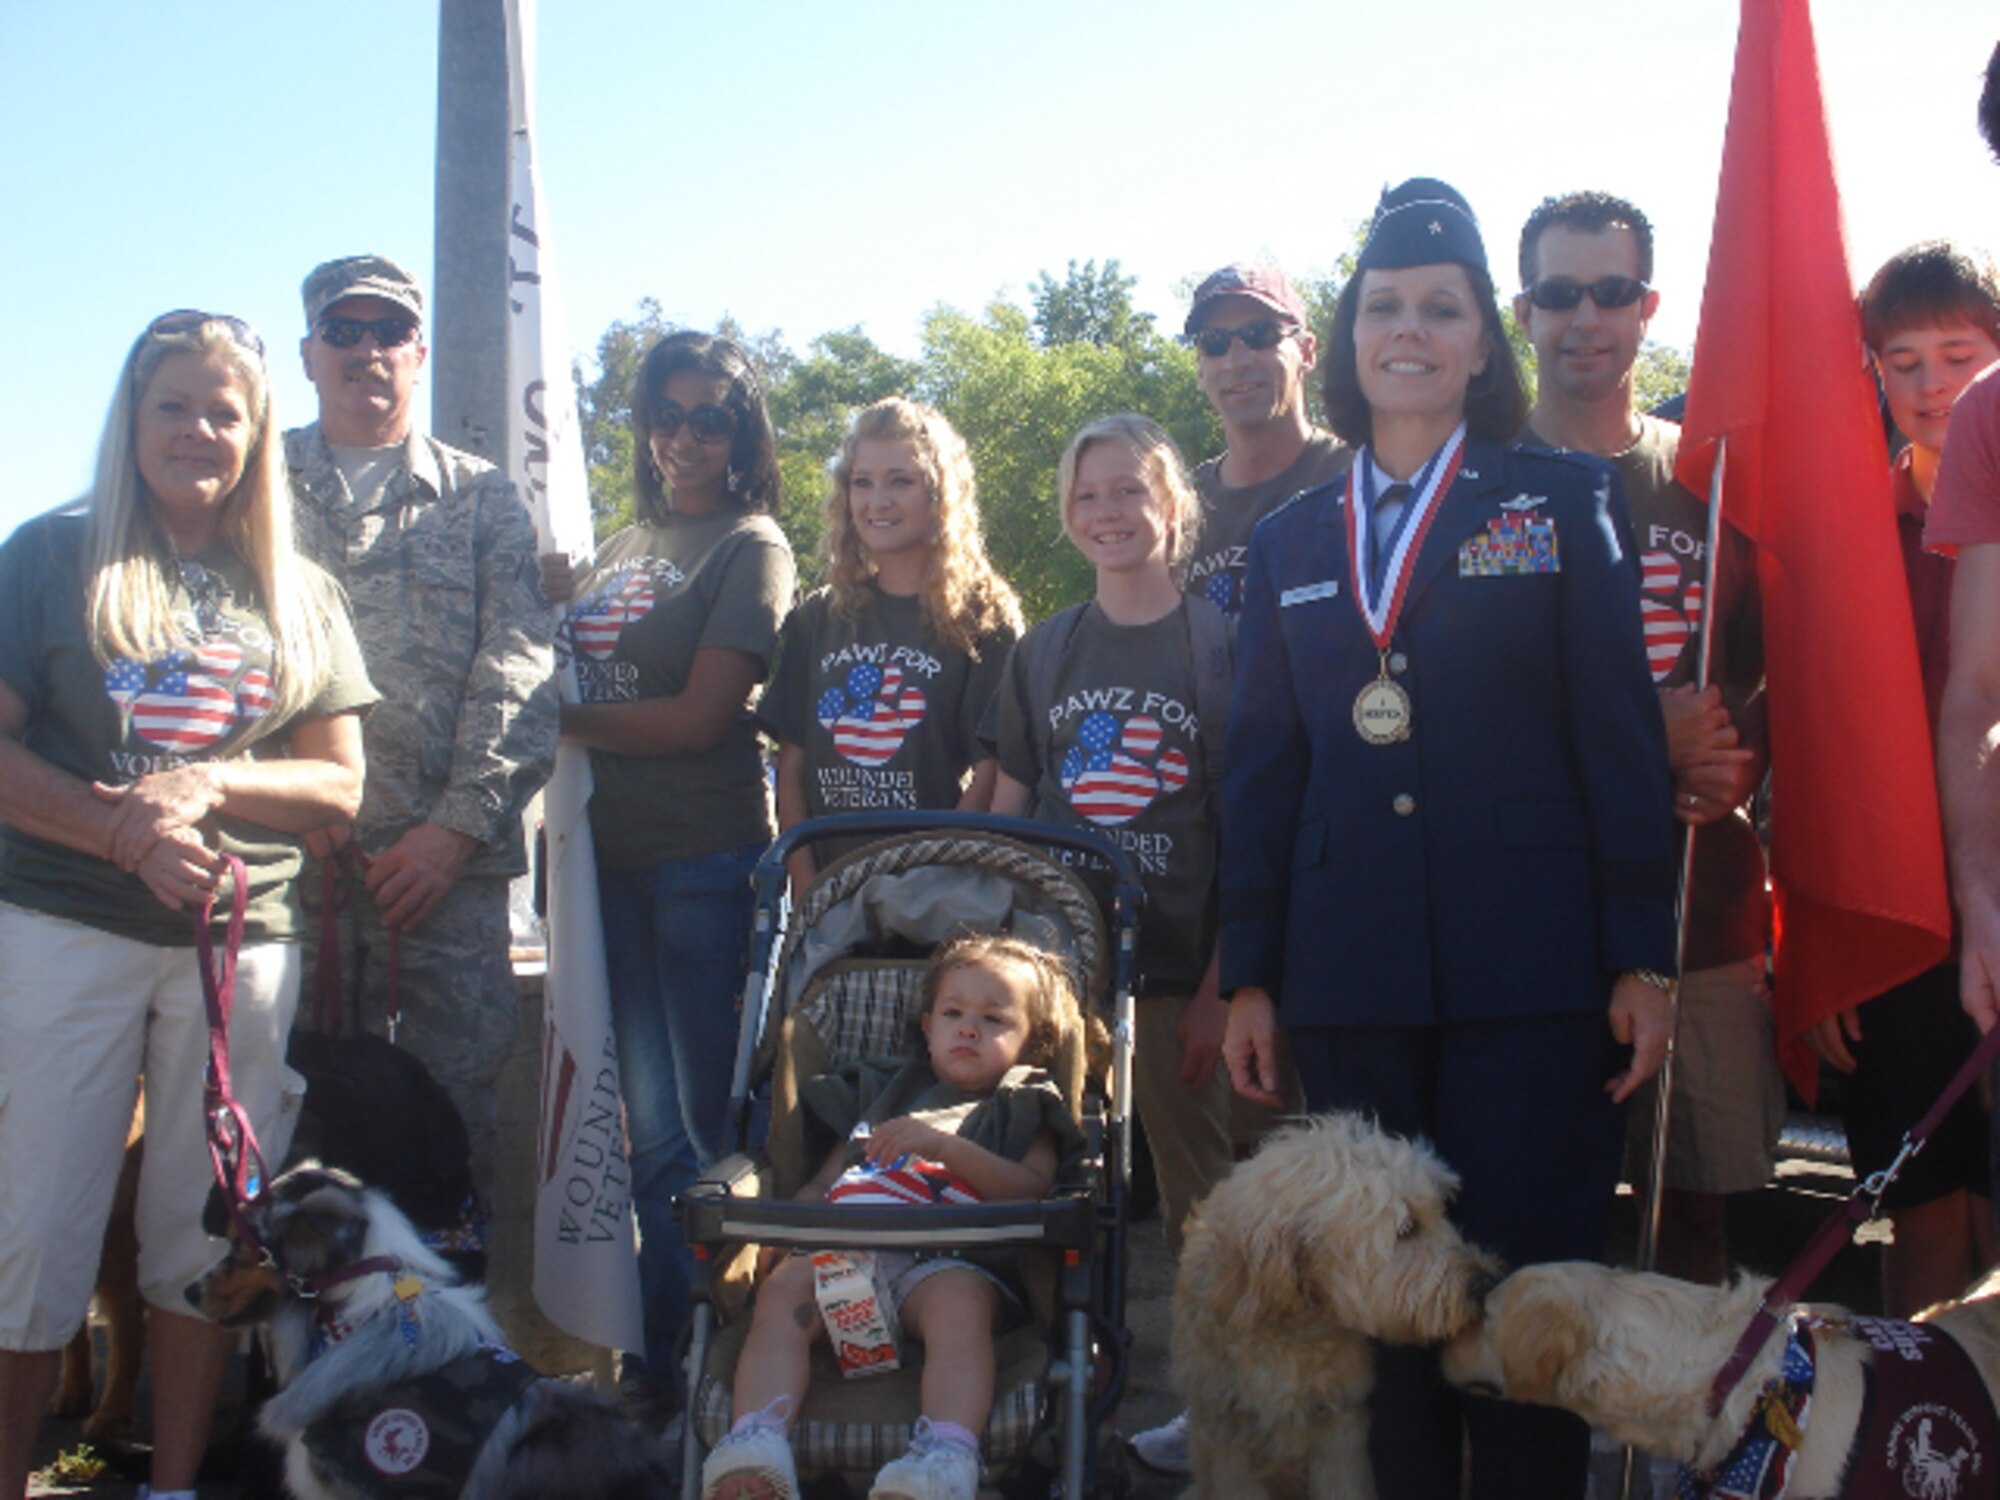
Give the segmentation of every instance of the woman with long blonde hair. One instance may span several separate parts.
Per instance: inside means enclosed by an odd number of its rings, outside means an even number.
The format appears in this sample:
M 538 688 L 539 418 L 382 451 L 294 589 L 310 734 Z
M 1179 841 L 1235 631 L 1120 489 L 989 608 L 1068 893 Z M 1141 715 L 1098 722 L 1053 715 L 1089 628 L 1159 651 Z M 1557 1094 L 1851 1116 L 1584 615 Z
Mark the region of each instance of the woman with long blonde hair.
M 298 835 L 355 814 L 363 778 L 359 711 L 375 700 L 338 591 L 291 550 L 290 513 L 261 339 L 235 317 L 183 310 L 154 319 L 127 355 L 111 405 L 93 488 L 85 503 L 28 521 L 0 549 L 0 1100 L 0 1495 L 23 1493 L 32 1443 L 66 1346 L 86 1312 L 141 1077 L 146 1089 L 146 1149 L 137 1200 L 140 1287 L 150 1305 L 155 1391 L 152 1494 L 190 1494 L 233 1336 L 193 1315 L 180 1294 L 219 1253 L 200 1225 L 210 1177 L 202 1113 L 207 1027 L 191 914 L 214 897 L 220 919 L 239 908 L 245 923 L 228 1034 L 234 1087 L 272 1164 L 283 1158 L 297 1110 L 283 1059 L 299 983 Z M 225 888 L 230 855 L 244 861 L 243 888 Z
M 889 397 L 859 412 L 832 467 L 825 514 L 829 583 L 794 609 L 784 628 L 778 669 L 759 716 L 780 747 L 777 786 L 780 827 L 828 813 L 918 808 L 988 809 L 995 766 L 978 739 L 979 724 L 1022 623 L 1017 596 L 986 556 L 971 458 L 961 437 L 941 413 L 917 401 Z M 801 848 L 790 857 L 792 885 L 800 892 L 816 871 L 815 851 Z M 820 856 L 841 852 L 830 842 Z

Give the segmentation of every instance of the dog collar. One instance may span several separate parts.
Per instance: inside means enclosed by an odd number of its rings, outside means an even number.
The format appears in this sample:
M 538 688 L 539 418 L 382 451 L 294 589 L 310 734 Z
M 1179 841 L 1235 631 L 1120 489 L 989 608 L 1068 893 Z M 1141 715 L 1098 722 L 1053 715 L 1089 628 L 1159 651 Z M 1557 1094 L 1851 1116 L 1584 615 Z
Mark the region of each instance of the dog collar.
M 382 1255 L 362 1259 L 309 1278 L 295 1279 L 292 1283 L 297 1294 L 306 1299 L 312 1299 L 325 1291 L 372 1274 L 403 1270 L 403 1262 L 397 1257 Z
M 345 1338 L 357 1328 L 382 1314 L 379 1306 L 362 1317 L 351 1319 L 341 1317 L 338 1304 L 322 1301 L 319 1305 L 307 1353 L 308 1363 Z M 425 1289 L 424 1280 L 412 1274 L 403 1274 L 393 1285 L 394 1309 L 403 1343 L 412 1347 L 417 1344 L 421 1321 L 416 1304 Z M 358 1270 L 369 1262 L 358 1262 L 344 1270 L 352 1273 L 327 1281 L 329 1286 L 372 1272 Z M 400 1270 L 402 1263 L 390 1257 L 378 1257 L 372 1271 Z
M 1746 1427 L 1724 1460 L 1706 1475 L 1683 1468 L 1676 1491 L 1677 1500 L 1776 1500 L 1784 1494 L 1809 1416 L 1816 1371 L 1816 1347 L 1808 1318 L 1796 1314 L 1790 1321 L 1779 1373 L 1760 1390 Z

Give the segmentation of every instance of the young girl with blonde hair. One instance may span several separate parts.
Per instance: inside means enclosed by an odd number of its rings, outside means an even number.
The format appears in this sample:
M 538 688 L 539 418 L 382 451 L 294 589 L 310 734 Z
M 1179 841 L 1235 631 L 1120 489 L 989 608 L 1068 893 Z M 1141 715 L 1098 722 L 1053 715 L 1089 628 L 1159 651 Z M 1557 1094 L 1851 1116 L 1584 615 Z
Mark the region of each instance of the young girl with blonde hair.
M 825 514 L 829 583 L 796 607 L 784 626 L 776 675 L 759 711 L 763 727 L 780 744 L 777 789 L 781 828 L 822 814 L 914 808 L 986 809 L 990 803 L 994 765 L 977 738 L 980 721 L 1022 622 L 1018 599 L 986 557 L 971 461 L 963 439 L 940 413 L 918 402 L 890 397 L 858 413 L 833 467 Z M 789 864 L 795 892 L 811 880 L 818 863 L 812 850 L 798 850 Z M 831 843 L 821 846 L 823 859 L 841 851 Z
M 1182 596 L 1174 570 L 1193 550 L 1199 507 L 1178 449 L 1165 429 L 1142 415 L 1118 414 L 1089 423 L 1073 439 L 1059 462 L 1058 489 L 1063 531 L 1096 570 L 1095 598 L 1042 621 L 1021 640 L 1004 674 L 984 733 L 999 763 L 992 810 L 1093 829 L 1133 856 L 1148 900 L 1138 942 L 1140 977 L 1133 1088 L 1160 1182 L 1168 1244 L 1177 1252 L 1186 1213 L 1232 1165 L 1228 1084 L 1216 1061 L 1228 1010 L 1217 994 L 1215 958 L 1220 739 L 1228 698 L 1230 645 L 1227 622 L 1209 599 Z

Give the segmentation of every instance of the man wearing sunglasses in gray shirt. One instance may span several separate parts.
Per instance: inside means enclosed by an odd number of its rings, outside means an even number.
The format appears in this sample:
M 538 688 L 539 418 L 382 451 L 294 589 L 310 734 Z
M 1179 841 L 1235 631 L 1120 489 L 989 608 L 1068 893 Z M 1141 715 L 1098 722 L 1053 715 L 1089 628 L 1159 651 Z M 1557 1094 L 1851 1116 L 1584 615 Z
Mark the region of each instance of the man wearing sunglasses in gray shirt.
M 1334 437 L 1311 423 L 1305 383 L 1316 362 L 1317 348 L 1303 302 L 1279 270 L 1267 265 L 1231 264 L 1208 276 L 1197 288 L 1186 321 L 1184 339 L 1196 349 L 1200 387 L 1222 422 L 1225 450 L 1197 466 L 1192 476 L 1201 505 L 1201 531 L 1183 580 L 1184 591 L 1202 594 L 1232 617 L 1238 612 L 1250 532 L 1260 519 L 1294 495 L 1346 472 L 1352 453 Z
M 1651 288 L 1652 228 L 1638 207 L 1602 192 L 1577 192 L 1544 200 L 1522 230 L 1516 316 L 1537 353 L 1538 391 L 1522 442 L 1597 455 L 1618 470 L 1641 554 L 1642 600 L 1649 658 L 1666 722 L 1678 821 L 1699 832 L 1687 916 L 1658 1269 L 1692 1280 L 1719 1281 L 1729 1273 L 1723 1230 L 1725 1195 L 1761 1188 L 1770 1174 L 1784 1106 L 1764 974 L 1769 915 L 1762 848 L 1744 807 L 1765 768 L 1761 625 L 1750 544 L 1726 526 L 1719 541 L 1709 686 L 1697 693 L 1707 505 L 1672 479 L 1680 428 L 1635 409 L 1632 371 L 1660 294 Z M 1626 1176 L 1646 1192 L 1655 1104 L 1651 1083 L 1633 1100 Z

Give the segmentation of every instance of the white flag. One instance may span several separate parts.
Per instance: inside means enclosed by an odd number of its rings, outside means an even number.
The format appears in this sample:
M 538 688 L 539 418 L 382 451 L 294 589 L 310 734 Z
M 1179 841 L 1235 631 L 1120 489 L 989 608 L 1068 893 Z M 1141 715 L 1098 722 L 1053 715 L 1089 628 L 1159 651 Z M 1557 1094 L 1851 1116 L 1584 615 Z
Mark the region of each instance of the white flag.
M 628 1164 L 588 808 L 593 783 L 586 751 L 564 740 L 544 796 L 548 936 L 532 1290 L 541 1310 L 569 1335 L 607 1348 L 642 1349 L 643 1329 Z M 561 305 L 532 156 L 533 0 L 507 0 L 512 111 L 508 297 L 508 471 L 533 512 L 540 550 L 566 552 L 581 565 L 594 551 L 584 458 Z M 577 682 L 567 628 L 557 634 L 557 668 L 565 700 L 577 701 Z

